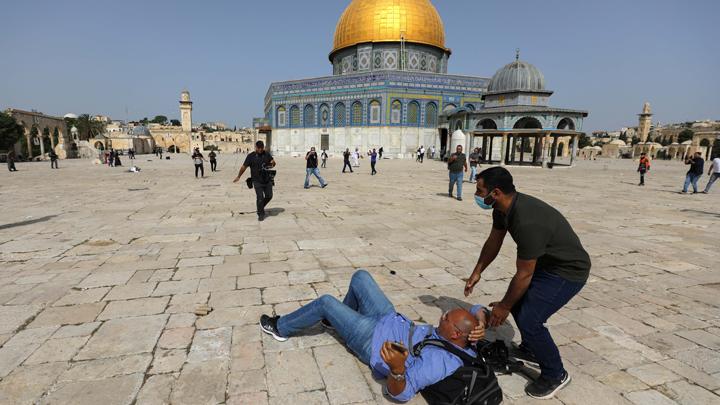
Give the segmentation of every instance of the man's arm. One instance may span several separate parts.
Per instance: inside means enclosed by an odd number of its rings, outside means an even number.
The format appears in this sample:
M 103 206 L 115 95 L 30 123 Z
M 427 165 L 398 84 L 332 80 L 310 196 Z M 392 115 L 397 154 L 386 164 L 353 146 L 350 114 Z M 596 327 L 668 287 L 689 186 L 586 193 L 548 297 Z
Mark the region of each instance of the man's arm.
M 490 304 L 493 309 L 487 326 L 496 327 L 505 321 L 514 305 L 519 301 L 526 292 L 529 286 L 536 267 L 537 259 L 528 260 L 516 259 L 517 272 L 511 281 L 507 291 L 502 301 Z
M 244 165 L 242 166 L 241 167 L 238 176 L 235 178 L 233 182 L 236 183 L 239 181 L 246 170 L 247 168 L 248 167 Z
M 465 159 L 463 163 L 464 167 L 464 171 L 467 172 L 468 170 L 468 166 L 467 159 Z
M 392 374 L 404 376 L 400 381 L 390 376 L 387 378 L 387 388 L 389 393 L 395 398 L 405 391 L 406 387 L 406 368 L 405 363 L 408 356 L 408 352 L 404 353 L 394 350 L 389 342 L 385 342 L 381 349 L 381 357 L 388 366 Z
M 495 259 L 497 256 L 503 243 L 507 231 L 494 228 L 493 227 L 482 249 L 477 263 L 471 275 L 466 284 L 465 291 L 465 297 L 469 296 L 473 291 L 474 286 L 479 282 L 481 274 Z
M 455 162 L 453 161 L 457 160 L 457 155 L 455 154 L 451 154 L 449 160 L 450 163 Z
M 271 169 L 272 167 L 273 169 L 276 165 L 276 161 L 275 163 L 274 157 L 270 162 Z

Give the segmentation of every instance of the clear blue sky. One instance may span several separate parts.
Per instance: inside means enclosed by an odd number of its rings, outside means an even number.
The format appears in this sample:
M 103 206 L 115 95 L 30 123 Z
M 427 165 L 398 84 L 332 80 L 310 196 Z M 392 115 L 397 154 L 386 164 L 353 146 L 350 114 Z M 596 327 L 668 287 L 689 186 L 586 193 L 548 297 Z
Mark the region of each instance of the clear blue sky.
M 270 82 L 332 74 L 328 58 L 336 22 L 349 0 L 273 1 L 173 1 L 44 0 L 4 2 L 0 8 L 0 110 L 9 107 L 38 110 L 50 114 L 80 113 L 105 114 L 124 120 L 127 106 L 131 120 L 160 114 L 177 119 L 179 94 L 184 87 L 192 93 L 195 121 L 223 121 L 231 125 L 250 125 L 252 116 L 263 116 L 263 100 Z M 446 25 L 447 45 L 453 49 L 449 72 L 487 77 L 514 58 L 514 48 L 521 48 L 521 58 L 535 64 L 545 74 L 548 87 L 556 91 L 551 100 L 555 106 L 587 109 L 591 112 L 584 130 L 611 129 L 634 124 L 644 101 L 651 101 L 656 121 L 667 122 L 701 119 L 720 119 L 720 0 L 433 0 Z

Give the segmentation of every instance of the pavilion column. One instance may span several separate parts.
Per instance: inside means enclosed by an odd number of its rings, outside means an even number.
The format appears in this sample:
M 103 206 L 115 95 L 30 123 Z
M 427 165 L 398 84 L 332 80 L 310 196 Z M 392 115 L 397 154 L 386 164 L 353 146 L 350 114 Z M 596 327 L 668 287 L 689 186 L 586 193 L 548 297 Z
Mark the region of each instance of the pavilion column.
M 571 140 L 572 143 L 571 148 L 570 167 L 574 166 L 574 163 L 577 152 L 578 139 L 579 135 L 574 135 Z
M 38 136 L 40 143 L 40 156 L 42 160 L 44 157 L 45 152 L 44 149 L 44 135 L 39 134 Z
M 494 136 L 491 135 L 489 138 L 489 142 L 488 155 L 487 159 L 488 163 L 491 163 L 492 161 L 493 143 Z
M 515 134 L 514 133 L 512 137 L 511 148 L 511 162 L 514 163 L 515 163 L 516 151 L 517 142 L 517 138 Z
M 552 164 L 554 165 L 556 159 L 557 153 L 558 140 L 558 136 L 554 136 L 550 152 L 551 156 L 550 159 Z
M 30 131 L 26 131 L 25 136 L 26 134 L 27 148 L 27 157 L 29 161 L 32 157 L 32 142 L 30 134 Z
M 547 159 L 550 146 L 550 133 L 548 132 L 545 136 L 542 142 L 542 153 L 541 157 L 542 165 L 543 168 L 547 168 Z
M 500 165 L 505 167 L 507 155 L 507 134 L 503 133 L 502 135 L 501 152 L 501 156 Z
M 524 155 L 525 143 L 526 139 L 525 137 L 521 137 L 520 140 L 520 164 L 522 164 L 524 159 Z
M 482 157 L 483 161 L 486 161 L 487 159 L 487 136 L 485 135 L 483 135 L 482 139 Z

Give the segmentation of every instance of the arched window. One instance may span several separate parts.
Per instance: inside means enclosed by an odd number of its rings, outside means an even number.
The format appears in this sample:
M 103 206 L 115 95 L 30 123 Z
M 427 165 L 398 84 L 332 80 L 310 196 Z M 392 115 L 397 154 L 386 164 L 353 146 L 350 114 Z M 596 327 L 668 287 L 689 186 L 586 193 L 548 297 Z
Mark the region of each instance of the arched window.
M 542 125 L 539 120 L 533 117 L 524 117 L 516 122 L 513 129 L 542 129 Z
M 402 103 L 398 100 L 394 100 L 391 105 L 391 123 L 394 124 L 399 124 L 401 123 L 402 113 Z
M 575 125 L 573 121 L 569 118 L 563 118 L 558 124 L 557 128 L 563 130 L 575 130 Z
M 304 127 L 314 127 L 315 125 L 315 109 L 313 105 L 307 104 L 304 109 L 303 124 Z
M 432 128 L 437 127 L 438 119 L 438 106 L 433 102 L 429 102 L 426 106 L 425 127 Z
M 363 110 L 362 103 L 359 101 L 357 101 L 353 103 L 352 107 L 351 124 L 354 126 L 361 126 L 363 122 L 363 116 L 362 118 Z
M 297 106 L 292 106 L 290 110 L 290 123 L 291 127 L 299 127 L 301 123 L 299 107 Z
M 407 126 L 419 126 L 420 110 L 420 105 L 415 101 L 413 101 L 408 104 L 407 119 Z
M 475 111 L 475 106 L 473 104 L 467 103 L 469 104 L 465 104 L 465 108 L 469 110 L 470 111 Z
M 454 104 L 446 104 L 443 109 L 443 112 L 447 112 L 453 109 L 457 108 L 458 107 Z
M 346 108 L 344 103 L 337 103 L 334 108 L 334 127 L 342 127 L 346 126 Z
M 277 116 L 277 121 L 276 125 L 279 127 L 285 127 L 286 125 L 286 110 L 284 106 L 281 106 L 277 108 L 277 113 L 276 118 Z
M 496 130 L 497 126 L 495 122 L 491 119 L 483 119 L 477 124 L 476 129 L 489 130 Z
M 369 107 L 369 120 L 371 124 L 379 124 L 380 122 L 380 113 L 381 105 L 379 101 L 375 100 L 374 100 L 370 102 Z
M 330 118 L 330 110 L 328 105 L 323 103 L 320 107 L 319 112 L 320 110 L 319 117 L 321 127 L 326 128 L 329 126 Z

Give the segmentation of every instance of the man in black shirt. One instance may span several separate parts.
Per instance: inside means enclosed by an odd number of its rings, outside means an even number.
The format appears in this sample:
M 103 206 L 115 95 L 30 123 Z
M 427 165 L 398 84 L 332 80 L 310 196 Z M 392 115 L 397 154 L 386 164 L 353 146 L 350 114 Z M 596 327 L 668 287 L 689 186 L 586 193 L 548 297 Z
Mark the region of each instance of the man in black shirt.
M 347 151 L 343 152 L 344 163 L 343 170 L 342 172 L 345 173 L 345 169 L 346 167 L 349 168 L 351 173 L 353 172 L 352 166 L 351 166 L 350 162 L 350 158 L 351 154 L 348 147 L 346 150 Z
M 217 170 L 217 158 L 216 160 L 217 154 L 216 155 L 215 151 L 211 151 L 208 156 L 210 161 L 211 169 L 212 172 L 216 172 Z
M 682 193 L 687 193 L 689 185 L 692 184 L 693 188 L 693 193 L 698 193 L 698 188 L 697 184 L 704 171 L 704 160 L 700 152 L 696 152 L 694 156 L 690 156 L 685 160 L 685 164 L 690 165 L 690 167 L 687 173 Z
M 313 175 L 318 179 L 322 188 L 326 188 L 327 184 L 324 179 L 320 176 L 320 172 L 318 168 L 318 157 L 314 146 L 306 155 L 306 176 L 304 186 L 307 190 L 310 186 L 310 177 Z
M 263 141 L 256 141 L 255 152 L 249 154 L 242 165 L 238 175 L 233 182 L 238 183 L 247 168 L 251 168 L 251 176 L 253 187 L 256 193 L 256 200 L 258 220 L 262 221 L 266 218 L 265 207 L 272 200 L 273 194 L 273 179 L 270 170 L 275 167 L 276 163 L 270 153 L 265 150 Z
M 480 173 L 477 177 L 476 203 L 483 209 L 493 209 L 493 226 L 472 274 L 465 285 L 465 296 L 471 294 L 482 273 L 497 256 L 506 234 L 510 233 L 517 245 L 516 273 L 512 280 L 504 297 L 501 301 L 490 304 L 493 308 L 487 325 L 494 327 L 500 325 L 511 312 L 522 336 L 522 343 L 518 350 L 523 358 L 539 364 L 541 371 L 540 377 L 525 388 L 526 393 L 534 398 L 545 399 L 551 398 L 571 380 L 564 367 L 557 347 L 544 324 L 556 312 L 570 301 L 584 286 L 589 276 L 591 262 L 578 237 L 562 214 L 546 203 L 528 195 L 516 192 L 511 174 L 505 168 L 493 167 Z

